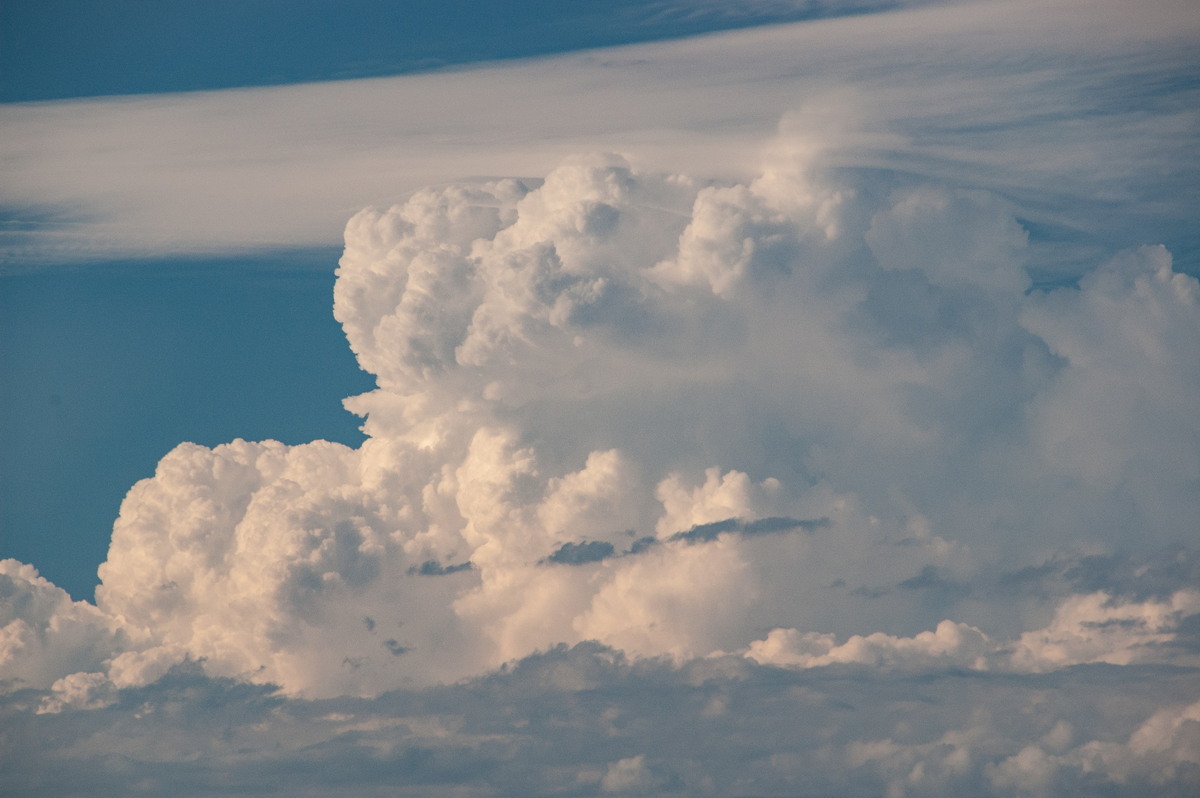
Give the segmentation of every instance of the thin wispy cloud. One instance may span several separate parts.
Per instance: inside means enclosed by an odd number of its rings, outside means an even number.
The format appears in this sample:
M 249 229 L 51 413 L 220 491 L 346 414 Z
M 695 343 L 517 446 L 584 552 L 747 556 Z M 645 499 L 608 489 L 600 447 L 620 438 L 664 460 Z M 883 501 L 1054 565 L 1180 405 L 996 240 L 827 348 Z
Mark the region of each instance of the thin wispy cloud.
M 347 217 L 365 203 L 387 204 L 424 185 L 479 175 L 541 176 L 570 153 L 613 150 L 656 167 L 708 177 L 752 177 L 759 164 L 759 149 L 784 119 L 819 137 L 829 165 L 886 167 L 1018 193 L 1054 221 L 1080 226 L 1111 215 L 1114 200 L 1150 203 L 1164 230 L 1174 231 L 1196 206 L 1194 93 L 1171 76 L 1195 75 L 1195 19 L 1182 4 L 1160 3 L 1134 10 L 1122 3 L 1088 3 L 1085 25 L 1075 4 L 970 3 L 767 27 L 700 38 L 425 75 L 219 92 L 9 105 L 0 111 L 6 177 L 0 197 L 11 218 L 1 246 L 7 269 L 49 262 L 150 254 L 244 251 L 258 248 L 330 245 Z M 1166 196 L 1140 184 L 1146 175 L 1162 173 L 1174 189 Z M 1064 196 L 1087 204 L 1066 210 Z

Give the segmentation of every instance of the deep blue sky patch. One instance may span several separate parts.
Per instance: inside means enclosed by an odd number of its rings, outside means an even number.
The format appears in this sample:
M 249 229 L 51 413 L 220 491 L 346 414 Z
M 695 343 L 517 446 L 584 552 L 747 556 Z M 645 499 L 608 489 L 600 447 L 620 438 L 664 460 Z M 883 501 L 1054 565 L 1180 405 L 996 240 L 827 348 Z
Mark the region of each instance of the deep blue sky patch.
M 515 58 L 678 37 L 728 29 L 884 9 L 900 4 L 883 0 L 810 2 L 789 7 L 713 3 L 564 0 L 457 0 L 381 3 L 374 0 L 207 0 L 203 2 L 116 0 L 5 0 L 0 3 L 0 103 L 75 97 L 216 89 L 403 74 L 480 61 Z
M 341 398 L 374 388 L 373 379 L 359 369 L 331 312 L 335 250 L 284 254 L 271 258 L 96 265 L 0 277 L 0 466 L 0 548 L 5 556 L 37 564 L 44 575 L 79 599 L 91 599 L 98 563 L 103 562 L 121 498 L 137 480 L 151 476 L 159 459 L 182 440 L 213 446 L 238 438 L 298 444 L 321 438 L 356 445 L 362 441 L 358 418 L 341 408 Z

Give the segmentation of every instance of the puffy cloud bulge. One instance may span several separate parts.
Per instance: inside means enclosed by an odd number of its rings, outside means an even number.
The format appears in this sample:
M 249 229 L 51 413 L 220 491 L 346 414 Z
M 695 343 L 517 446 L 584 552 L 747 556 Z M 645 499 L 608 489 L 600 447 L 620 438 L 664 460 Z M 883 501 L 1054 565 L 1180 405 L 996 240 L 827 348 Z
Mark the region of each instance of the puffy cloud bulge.
M 646 171 L 616 155 L 571 158 L 540 180 L 510 179 L 425 189 L 389 210 L 365 209 L 348 222 L 333 308 L 362 367 L 377 376 L 377 390 L 345 400 L 370 436 L 362 446 L 237 441 L 211 449 L 182 443 L 125 497 L 94 606 L 74 602 L 26 566 L 6 561 L 2 667 L 10 687 L 53 688 L 41 709 L 103 705 L 116 690 L 153 682 L 182 660 L 198 660 L 206 674 L 273 684 L 296 696 L 364 695 L 473 677 L 557 645 L 595 641 L 633 658 L 665 657 L 677 663 L 722 652 L 789 669 L 841 665 L 1041 673 L 1084 663 L 1197 665 L 1188 631 L 1200 610 L 1192 550 L 1200 500 L 1200 320 L 1197 280 L 1173 270 L 1169 252 L 1155 245 L 1102 258 L 1076 285 L 1035 289 L 1026 268 L 1031 244 L 1014 205 L 996 194 L 931 182 L 868 192 L 854 173 L 821 171 L 819 139 L 788 129 L 765 151 L 762 174 L 745 184 Z M 1119 550 L 1133 551 L 1160 580 L 1086 579 L 1090 569 Z M 645 776 L 645 762 L 626 757 L 602 778 L 610 786 Z M 999 765 L 995 779 L 1016 779 L 1015 765 Z

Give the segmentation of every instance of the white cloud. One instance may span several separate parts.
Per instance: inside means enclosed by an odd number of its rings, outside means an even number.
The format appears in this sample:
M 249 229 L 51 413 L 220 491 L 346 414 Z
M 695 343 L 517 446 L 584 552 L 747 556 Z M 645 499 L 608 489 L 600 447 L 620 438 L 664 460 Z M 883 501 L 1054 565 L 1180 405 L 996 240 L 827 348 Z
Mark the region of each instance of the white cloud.
M 1129 602 L 1117 600 L 1105 593 L 1075 595 L 1066 600 L 1056 609 L 1053 621 L 1045 628 L 1026 632 L 1017 640 L 1011 655 L 1015 667 L 1033 670 L 1047 670 L 1087 662 L 1103 662 L 1122 665 L 1134 662 L 1177 662 L 1196 666 L 1196 652 L 1171 650 L 1182 619 L 1200 615 L 1200 591 L 1181 590 L 1162 601 Z
M 0 149 L 6 164 L 0 202 L 29 223 L 5 233 L 2 252 L 6 268 L 129 256 L 332 245 L 347 216 L 366 202 L 389 203 L 423 186 L 474 175 L 542 175 L 569 153 L 616 149 L 667 170 L 745 179 L 754 172 L 757 145 L 772 133 L 782 114 L 807 109 L 838 144 L 828 157 L 837 165 L 895 168 L 1024 195 L 1042 217 L 1111 233 L 1112 210 L 1094 200 L 1129 196 L 1154 205 L 1142 224 L 1180 224 L 1196 202 L 1192 108 L 1154 95 L 1155 75 L 1187 68 L 1198 22 L 1184 0 L 1141 2 L 1019 2 L 966 2 L 841 18 L 419 76 L 218 92 L 9 105 L 0 108 Z M 1138 181 L 1157 172 L 1179 175 L 1169 195 L 1153 192 Z
M 1200 665 L 1196 652 L 1184 645 L 1178 634 L 1185 620 L 1200 618 L 1200 593 L 1189 589 L 1178 591 L 1166 599 L 1141 602 L 1124 601 L 1105 593 L 1075 594 L 1060 602 L 1048 627 L 1025 631 L 1014 641 L 997 640 L 966 624 L 943 620 L 933 629 L 908 638 L 885 634 L 855 635 L 839 644 L 834 635 L 779 628 L 749 645 L 745 655 L 759 663 L 801 669 L 843 664 L 852 664 L 903 670 L 933 670 L 949 668 L 1027 672 L 1042 672 L 1098 662 L 1120 665 L 1157 663 L 1191 667 Z
M 1095 491 L 1090 523 L 1129 530 L 1130 507 L 1146 519 L 1135 527 L 1152 541 L 1165 530 L 1182 528 L 1200 515 L 1200 459 L 1197 455 L 1200 421 L 1194 410 L 1194 387 L 1200 383 L 1200 367 L 1193 358 L 1179 357 L 1185 341 L 1195 341 L 1199 330 L 1197 281 L 1173 271 L 1170 254 L 1159 245 L 1121 254 L 1084 277 L 1077 292 L 1056 291 L 1037 298 L 1022 313 L 1022 324 L 1045 341 L 1050 350 L 1069 364 L 1057 382 L 1031 405 L 1032 433 L 1042 445 L 1042 455 L 1058 473 L 1070 473 L 1083 489 Z
M 601 790 L 606 793 L 628 793 L 633 792 L 641 794 L 649 792 L 657 785 L 657 781 L 652 775 L 646 765 L 644 754 L 619 760 L 609 765 L 601 781 Z
M 1157 711 L 1133 732 L 1126 741 L 1094 740 L 1062 753 L 1054 753 L 1041 745 L 1031 744 L 1012 756 L 986 768 L 990 784 L 1002 794 L 1045 796 L 1060 794 L 1062 789 L 1074 783 L 1105 780 L 1131 794 L 1187 790 L 1196 785 L 1200 769 L 1200 703 L 1165 707 Z
M 1150 622 L 1159 598 L 1108 614 L 1107 595 L 1069 598 L 1040 632 L 1053 603 L 1026 602 L 1027 622 L 997 621 L 1007 605 L 970 586 L 983 572 L 1040 564 L 1053 545 L 1115 548 L 1143 528 L 1150 544 L 1189 543 L 1196 500 L 1188 467 L 1200 373 L 1178 365 L 1179 354 L 1200 348 L 1195 279 L 1174 272 L 1160 247 L 1102 262 L 1077 288 L 1027 293 L 1022 261 L 1027 241 L 1010 205 L 987 193 L 923 188 L 879 199 L 857 196 L 819 168 L 820 152 L 784 139 L 755 180 L 727 185 L 644 171 L 613 155 L 570 159 L 537 184 L 505 180 L 423 191 L 385 211 L 365 211 L 349 221 L 334 307 L 360 364 L 378 375 L 379 389 L 347 401 L 371 438 L 358 450 L 320 440 L 303 446 L 237 441 L 214 449 L 183 443 L 126 496 L 97 594 L 98 616 L 125 635 L 124 655 L 80 664 L 80 673 L 106 672 L 118 687 L 149 681 L 186 656 L 201 661 L 208 674 L 276 683 L 300 695 L 374 694 L 405 685 L 454 681 L 555 646 L 596 640 L 638 657 L 687 658 L 748 648 L 758 661 L 807 667 L 852 662 L 886 668 L 988 667 L 1005 641 L 1018 638 L 1020 669 L 1058 668 L 1082 662 L 1165 661 L 1189 602 L 1181 592 L 1170 623 Z M 1096 414 L 1071 416 L 1098 388 L 1104 388 Z M 1054 445 L 1055 435 L 1080 435 L 1085 445 Z M 1173 462 L 1153 463 L 1158 451 L 1175 451 Z
M 151 792 L 186 775 L 198 786 L 326 791 L 460 784 L 480 794 L 648 792 L 687 794 L 971 794 L 1173 788 L 1195 784 L 1195 667 L 1195 543 L 1200 457 L 1197 284 L 1159 246 L 1112 251 L 1144 236 L 1132 207 L 1122 234 L 1056 250 L 1033 241 L 1031 216 L 1067 225 L 1079 187 L 1113 187 L 1138 160 L 1096 127 L 1059 142 L 1057 126 L 1013 126 L 1044 111 L 1009 106 L 1014 93 L 1060 102 L 1088 81 L 1051 58 L 1042 71 L 1006 71 L 1003 45 L 1028 27 L 1018 5 L 982 3 L 888 17 L 903 91 L 861 53 L 878 48 L 881 17 L 741 34 L 595 56 L 420 78 L 447 111 L 429 129 L 469 131 L 454 146 L 413 145 L 430 169 L 393 182 L 376 151 L 364 191 L 390 199 L 423 174 L 508 168 L 526 177 L 442 184 L 350 218 L 333 303 L 353 351 L 379 388 L 345 403 L 364 419 L 365 443 L 179 445 L 123 502 L 95 606 L 78 603 L 15 560 L 0 564 L 0 671 L 26 786 L 50 769 L 66 792 L 80 789 L 65 766 L 95 765 L 94 792 L 121 792 L 123 760 Z M 751 176 L 744 141 L 781 95 L 738 88 L 825 58 L 810 80 L 856 85 L 788 117 Z M 577 91 L 582 74 L 663 74 L 640 98 L 691 132 L 667 155 L 644 107 L 599 118 L 615 95 Z M 1124 33 L 1105 27 L 1128 13 L 1102 3 L 1100 29 L 1087 31 L 1100 61 L 1163 40 L 1160 67 L 1174 64 L 1165 3 Z M 338 192 L 315 180 L 316 203 L 279 222 L 199 219 L 231 247 L 313 228 Z M 559 127 L 473 92 L 518 78 L 588 102 L 561 107 Z M 698 111 L 677 70 L 715 58 L 728 76 L 728 103 Z M 943 83 L 938 34 L 990 23 L 957 43 L 988 63 L 978 74 Z M 419 84 L 387 81 L 339 87 L 368 144 L 387 117 L 355 116 L 385 91 Z M 954 151 L 980 139 L 938 136 L 966 122 L 1018 134 L 1013 149 Z M 19 151 L 50 118 L 65 121 L 83 105 L 16 108 Z M 630 155 L 550 157 L 586 129 L 593 144 L 628 134 Z M 262 119 L 329 90 L 302 87 L 240 94 L 235 106 L 268 97 Z M 89 204 L 84 193 L 18 168 L 14 191 Z M 130 116 L 218 106 L 224 98 L 123 100 Z M 107 242 L 145 252 L 136 201 Z M 1064 32 L 1069 4 L 1051 6 L 1030 39 L 1042 47 Z M 1077 286 L 1027 290 L 1035 270 L 1086 272 Z M 164 205 L 164 247 L 187 246 L 190 227 Z M 1153 164 L 1177 151 L 1161 146 L 1162 123 L 1137 139 Z M 694 133 L 719 112 L 735 123 L 729 136 Z M 453 160 L 460 147 L 476 147 L 485 131 L 494 138 L 477 161 Z M 931 133 L 919 145 L 880 137 L 887 128 Z M 1068 62 L 1086 36 L 1071 31 L 1054 51 Z M 205 744 L 188 775 L 177 760 L 201 736 Z M 285 138 L 280 163 L 307 151 Z M 870 169 L 916 163 L 906 176 Z M 63 727 L 78 737 L 42 748 Z M 713 155 L 711 168 L 671 172 Z M 930 121 L 962 99 L 954 120 Z M 640 51 L 651 67 L 620 60 Z
M 920 633 L 912 638 L 901 638 L 881 633 L 852 637 L 842 644 L 837 644 L 831 634 L 801 633 L 794 629 L 775 629 L 763 640 L 751 643 L 747 655 L 760 663 L 796 667 L 816 667 L 840 663 L 849 663 L 888 668 L 923 668 L 956 667 L 985 670 L 988 666 L 987 658 L 995 647 L 986 636 L 974 627 L 946 620 L 939 623 L 935 630 Z
M 118 623 L 86 602 L 74 602 L 67 593 L 40 576 L 34 568 L 11 559 L 0 560 L 0 687 L 7 690 L 25 688 L 48 688 L 59 679 L 79 671 L 95 669 L 122 646 Z
M 1012 216 L 1012 211 L 991 194 L 961 191 L 951 193 L 925 187 L 902 196 L 890 208 L 875 215 L 865 238 L 880 266 L 887 270 L 920 270 L 931 284 L 946 288 L 975 285 L 1011 292 L 1028 288 L 1029 280 L 1022 267 L 1023 253 L 1029 237 Z

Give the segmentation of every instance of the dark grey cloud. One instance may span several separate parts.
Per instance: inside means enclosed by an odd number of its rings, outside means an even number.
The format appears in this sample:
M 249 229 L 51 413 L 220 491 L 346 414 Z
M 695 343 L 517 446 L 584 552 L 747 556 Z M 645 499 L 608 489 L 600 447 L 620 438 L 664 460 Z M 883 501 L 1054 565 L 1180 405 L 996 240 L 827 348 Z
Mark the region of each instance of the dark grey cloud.
M 804 520 L 785 517 L 769 517 L 751 521 L 733 518 L 693 526 L 687 530 L 673 534 L 664 540 L 671 542 L 702 543 L 714 541 L 722 534 L 735 534 L 750 537 L 801 531 L 810 533 L 831 526 L 831 521 L 827 518 Z M 605 541 L 566 542 L 546 559 L 547 563 L 574 565 L 596 562 L 616 556 L 636 555 L 659 545 L 662 541 L 649 535 L 635 540 L 627 551 L 619 554 L 613 544 Z
M 399 656 L 408 652 L 411 649 L 402 645 L 395 639 L 389 639 L 384 641 L 385 648 L 394 656 Z
M 804 796 L 1101 794 L 1114 796 L 1183 795 L 1200 783 L 1200 753 L 1184 708 L 1196 698 L 1197 670 L 1155 667 L 1082 666 L 1046 674 L 995 674 L 946 670 L 886 675 L 853 665 L 790 672 L 728 657 L 673 664 L 659 660 L 632 661 L 606 647 L 587 643 L 530 656 L 499 672 L 458 685 L 386 693 L 375 699 L 336 698 L 314 701 L 281 698 L 272 688 L 204 676 L 195 663 L 177 668 L 152 685 L 120 691 L 116 704 L 100 709 L 34 714 L 38 693 L 9 694 L 0 705 L 6 735 L 5 784 L 10 795 L 222 795 L 581 796 L 623 790 L 630 794 Z
M 970 586 L 960 581 L 945 575 L 936 566 L 926 565 L 917 575 L 899 582 L 897 587 L 907 590 L 924 591 L 940 594 L 948 599 L 955 599 L 964 597 L 971 592 Z
M 614 545 L 606 541 L 585 541 L 580 543 L 566 542 L 546 559 L 547 562 L 555 564 L 578 565 L 604 560 L 614 555 Z
M 831 526 L 830 518 L 822 518 L 805 520 L 783 517 L 770 517 L 751 521 L 731 518 L 720 521 L 696 525 L 685 531 L 672 535 L 668 540 L 695 543 L 713 541 L 722 534 L 732 533 L 748 536 L 768 535 L 798 531 L 811 532 Z
M 429 576 L 442 576 L 470 570 L 474 567 L 470 561 L 455 564 L 443 565 L 435 560 L 426 560 L 419 565 L 411 567 L 408 572 L 410 575 Z
M 998 595 L 1013 594 L 1043 597 L 1103 591 L 1115 596 L 1137 601 L 1163 598 L 1178 590 L 1200 585 L 1200 550 L 1179 544 L 1150 550 L 1126 549 L 1108 553 L 1086 553 L 1076 550 L 1063 550 L 1055 553 L 1038 564 L 996 574 L 975 585 L 975 589 Z
M 982 569 L 969 580 L 963 580 L 934 565 L 927 565 L 911 577 L 890 584 L 859 585 L 850 589 L 853 595 L 871 599 L 882 598 L 900 590 L 938 594 L 947 601 L 977 600 L 996 601 L 1024 599 L 1048 600 L 1083 593 L 1104 592 L 1118 599 L 1138 602 L 1166 598 L 1177 591 L 1200 585 L 1200 551 L 1180 544 L 1144 551 L 1126 550 L 1103 554 L 1090 554 L 1069 550 L 1057 552 L 1038 563 L 1013 570 L 1005 570 L 995 567 Z M 925 545 L 920 539 L 906 538 L 895 542 L 896 546 L 913 547 Z M 844 579 L 830 584 L 831 588 L 848 586 Z

